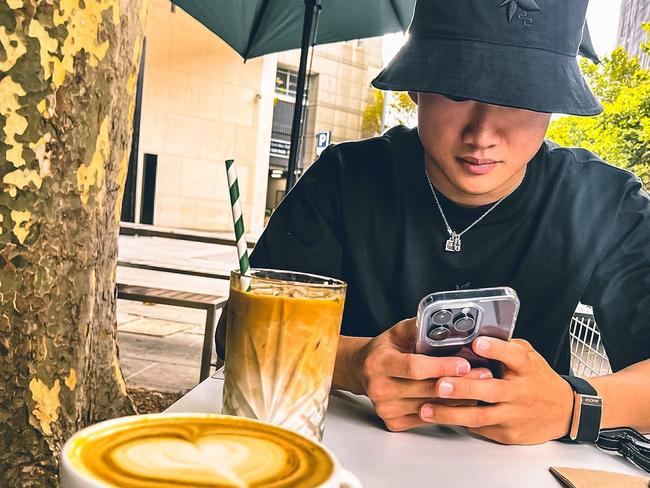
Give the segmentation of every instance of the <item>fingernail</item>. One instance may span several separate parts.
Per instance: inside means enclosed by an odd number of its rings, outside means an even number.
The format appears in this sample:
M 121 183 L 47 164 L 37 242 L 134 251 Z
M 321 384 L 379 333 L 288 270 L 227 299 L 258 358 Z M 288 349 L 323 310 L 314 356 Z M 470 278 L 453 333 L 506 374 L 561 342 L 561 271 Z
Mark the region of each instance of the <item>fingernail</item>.
M 439 390 L 439 394 L 442 396 L 448 396 L 452 394 L 454 390 L 454 386 L 451 382 L 444 380 L 440 382 L 438 390 Z
M 466 362 L 465 362 L 458 364 L 456 369 L 457 375 L 464 375 L 469 373 L 470 371 L 470 364 Z
M 481 373 L 479 377 L 481 379 L 489 379 L 493 377 L 492 373 L 488 372 L 483 372 L 485 373 Z
M 481 337 L 476 340 L 476 348 L 480 351 L 484 352 L 488 351 L 490 347 L 490 344 L 489 340 L 483 337 Z
M 421 408 L 421 417 L 424 419 L 431 419 L 433 416 L 434 411 L 432 407 L 427 405 L 426 405 Z

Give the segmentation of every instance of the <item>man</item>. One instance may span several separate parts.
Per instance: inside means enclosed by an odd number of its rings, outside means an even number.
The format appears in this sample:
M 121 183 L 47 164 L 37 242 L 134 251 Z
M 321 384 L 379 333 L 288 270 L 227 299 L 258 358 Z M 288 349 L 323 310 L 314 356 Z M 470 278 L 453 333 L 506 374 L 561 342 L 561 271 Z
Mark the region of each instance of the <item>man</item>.
M 418 108 L 418 130 L 397 127 L 380 138 L 329 147 L 302 178 L 275 213 L 251 257 L 252 266 L 309 272 L 343 278 L 349 285 L 334 378 L 335 387 L 368 395 L 389 430 L 402 431 L 428 423 L 459 425 L 502 443 L 533 444 L 563 437 L 573 428 L 579 440 L 593 440 L 599 428 L 627 426 L 650 432 L 650 199 L 634 175 L 608 165 L 586 150 L 561 148 L 543 139 L 552 113 L 594 115 L 602 111 L 575 63 L 588 0 L 509 0 L 421 0 L 417 5 L 407 44 L 373 83 L 380 89 L 409 91 Z M 436 291 L 509 285 L 518 292 L 521 307 L 512 343 L 481 337 L 472 346 L 478 355 L 503 362 L 503 376 L 494 379 L 487 370 L 475 370 L 462 358 L 435 358 L 413 354 L 416 309 L 421 297 Z M 568 325 L 579 300 L 592 306 L 615 374 L 576 385 L 577 380 L 561 376 L 569 373 Z M 602 418 L 574 420 L 574 399 L 589 393 L 602 397 Z M 446 251 L 446 241 L 457 238 L 460 252 Z M 218 343 L 223 344 L 224 328 L 220 326 Z

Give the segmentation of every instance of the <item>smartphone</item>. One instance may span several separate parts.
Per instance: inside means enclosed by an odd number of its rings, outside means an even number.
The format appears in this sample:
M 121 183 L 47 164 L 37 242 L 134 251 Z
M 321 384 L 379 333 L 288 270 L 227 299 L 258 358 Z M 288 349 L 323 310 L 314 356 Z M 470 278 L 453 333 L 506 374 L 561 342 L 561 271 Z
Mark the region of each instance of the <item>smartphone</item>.
M 494 361 L 490 361 L 475 354 L 471 346 L 474 339 L 480 336 L 489 336 L 509 342 L 512 337 L 520 305 L 515 289 L 507 287 L 497 287 L 468 290 L 461 290 L 433 293 L 423 298 L 419 304 L 417 316 L 417 333 L 415 353 L 436 356 L 456 356 L 466 358 L 473 367 L 489 367 L 495 376 L 499 376 L 500 364 Z

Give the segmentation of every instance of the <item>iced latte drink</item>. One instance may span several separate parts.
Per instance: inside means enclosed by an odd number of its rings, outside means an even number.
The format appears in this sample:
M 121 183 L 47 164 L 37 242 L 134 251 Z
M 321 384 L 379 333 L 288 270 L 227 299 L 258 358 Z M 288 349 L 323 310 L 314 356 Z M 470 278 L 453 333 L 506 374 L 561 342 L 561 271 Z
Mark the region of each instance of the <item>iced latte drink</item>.
M 223 413 L 263 420 L 293 430 L 313 439 L 322 440 L 323 424 L 333 372 L 343 310 L 346 285 L 341 281 L 312 275 L 268 270 L 251 270 L 250 277 L 242 277 L 237 271 L 232 273 L 230 295 L 228 305 L 224 397 Z

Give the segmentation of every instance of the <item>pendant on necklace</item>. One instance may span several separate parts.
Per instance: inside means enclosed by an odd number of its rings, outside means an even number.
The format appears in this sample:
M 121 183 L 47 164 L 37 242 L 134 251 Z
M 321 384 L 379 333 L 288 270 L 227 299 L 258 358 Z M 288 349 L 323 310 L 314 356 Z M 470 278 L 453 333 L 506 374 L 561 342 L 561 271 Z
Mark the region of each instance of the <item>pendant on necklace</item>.
M 445 251 L 450 252 L 461 252 L 461 238 L 457 233 L 452 231 L 450 238 L 446 242 Z

